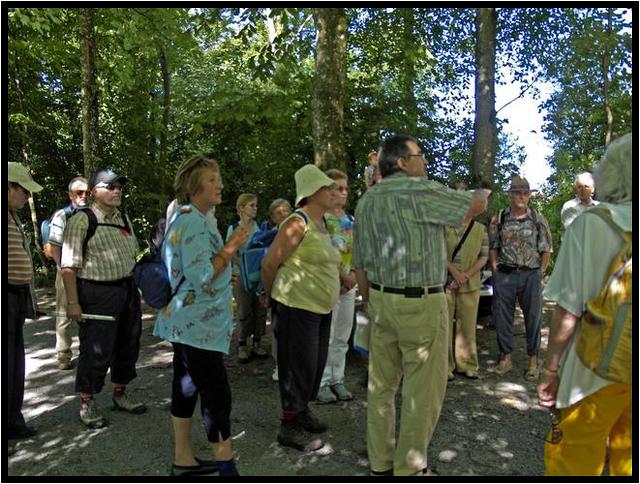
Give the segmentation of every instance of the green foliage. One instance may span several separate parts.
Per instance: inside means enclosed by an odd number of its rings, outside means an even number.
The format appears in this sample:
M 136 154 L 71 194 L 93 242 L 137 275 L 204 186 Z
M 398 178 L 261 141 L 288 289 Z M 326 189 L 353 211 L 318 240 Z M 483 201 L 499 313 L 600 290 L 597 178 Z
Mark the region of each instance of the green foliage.
M 259 194 L 259 218 L 265 218 L 268 205 L 276 197 L 295 199 L 293 173 L 303 164 L 313 162 L 311 95 L 314 69 L 315 30 L 310 8 L 135 8 L 101 8 L 96 10 L 97 71 L 99 90 L 99 147 L 102 163 L 130 177 L 124 201 L 139 238 L 144 238 L 172 195 L 173 177 L 178 164 L 198 151 L 219 161 L 224 182 L 223 203 L 217 210 L 221 231 L 236 218 L 235 201 L 240 192 Z M 473 143 L 473 102 L 468 98 L 474 75 L 474 8 L 352 8 L 345 8 L 349 21 L 345 125 L 352 208 L 362 190 L 366 156 L 389 133 L 415 134 L 428 157 L 430 177 L 446 183 L 455 178 L 468 180 Z M 555 244 L 560 244 L 559 207 L 572 195 L 571 182 L 576 172 L 591 168 L 603 151 L 607 122 L 604 106 L 602 59 L 609 56 L 609 89 L 607 97 L 613 113 L 614 138 L 631 129 L 631 36 L 620 10 L 589 8 L 498 8 L 497 73 L 504 66 L 518 82 L 549 81 L 556 87 L 551 97 L 540 107 L 548 112 L 543 131 L 555 149 L 551 161 L 554 172 L 536 202 L 552 226 Z M 27 162 L 45 190 L 35 197 L 39 221 L 66 203 L 67 180 L 83 172 L 78 8 L 7 8 L 8 56 L 7 108 L 8 160 Z M 525 158 L 523 150 L 499 128 L 499 141 L 495 178 L 496 186 L 504 189 Z M 491 211 L 509 203 L 499 190 L 494 194 Z M 166 60 L 170 90 L 165 92 L 161 60 Z M 169 100 L 168 123 L 164 108 Z M 529 92 L 538 95 L 535 83 Z

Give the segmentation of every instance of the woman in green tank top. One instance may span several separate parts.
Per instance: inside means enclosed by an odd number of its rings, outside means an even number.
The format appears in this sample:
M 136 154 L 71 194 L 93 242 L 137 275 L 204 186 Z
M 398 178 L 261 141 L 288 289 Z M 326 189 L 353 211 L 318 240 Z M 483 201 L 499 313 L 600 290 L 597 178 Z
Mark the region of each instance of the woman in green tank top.
M 324 445 L 320 439 L 314 438 L 306 432 L 321 433 L 328 428 L 309 411 L 308 403 L 316 398 L 327 356 L 331 322 L 331 311 L 337 300 L 340 289 L 339 273 L 341 264 L 341 254 L 332 244 L 323 215 L 335 205 L 335 182 L 314 165 L 305 165 L 296 172 L 296 211 L 283 222 L 262 264 L 262 278 L 266 296 L 270 300 L 275 336 L 277 340 L 277 360 L 282 411 L 282 425 L 277 437 L 280 444 L 305 451 L 316 450 Z

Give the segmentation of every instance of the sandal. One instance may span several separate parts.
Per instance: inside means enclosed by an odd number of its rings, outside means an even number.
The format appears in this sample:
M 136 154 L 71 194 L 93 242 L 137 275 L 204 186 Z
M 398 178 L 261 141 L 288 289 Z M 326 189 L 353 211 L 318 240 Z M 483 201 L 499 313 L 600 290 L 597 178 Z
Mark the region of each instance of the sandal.
M 525 373 L 525 376 L 524 376 L 527 381 L 537 381 L 539 378 L 539 369 L 536 367 L 529 367 Z
M 511 361 L 509 361 L 502 359 L 499 363 L 495 370 L 496 373 L 501 376 L 504 375 L 512 369 L 512 365 Z

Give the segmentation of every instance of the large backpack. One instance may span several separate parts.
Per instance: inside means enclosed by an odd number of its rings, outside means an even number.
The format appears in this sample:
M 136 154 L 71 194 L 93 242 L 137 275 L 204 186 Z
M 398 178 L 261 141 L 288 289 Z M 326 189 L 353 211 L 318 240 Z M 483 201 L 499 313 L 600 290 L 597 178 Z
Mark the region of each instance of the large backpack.
M 141 256 L 134 267 L 133 273 L 134 281 L 141 293 L 142 297 L 149 306 L 156 309 L 160 309 L 167 306 L 182 284 L 185 280 L 184 274 L 173 292 L 172 290 L 168 270 L 162 257 L 164 238 L 164 231 L 156 230 L 149 241 L 149 251 Z M 180 214 L 179 208 L 177 214 L 170 224 L 173 224 Z M 156 228 L 161 225 L 160 221 L 156 224 Z
M 51 224 L 53 217 L 58 211 L 56 210 L 50 217 L 42 221 L 40 225 L 40 232 L 41 236 L 43 253 L 47 259 L 54 259 L 51 251 L 51 244 L 49 243 L 50 233 Z M 65 215 L 67 219 L 71 217 L 75 212 L 74 207 L 70 204 L 63 208 Z
M 577 342 L 576 351 L 582 363 L 604 379 L 625 384 L 631 384 L 632 346 L 632 331 L 631 327 L 632 311 L 632 239 L 631 232 L 625 232 L 614 223 L 608 210 L 603 208 L 595 208 L 588 211 L 608 222 L 623 239 L 625 243 L 613 260 L 603 287 L 595 298 L 587 303 L 585 312 L 582 316 L 579 336 Z
M 240 268 L 240 276 L 241 282 L 245 290 L 250 292 L 259 293 L 263 291 L 263 287 L 261 277 L 261 268 L 262 262 L 267 252 L 277 233 L 278 228 L 266 230 L 261 230 L 254 233 L 246 249 L 240 251 L 240 257 L 241 261 Z M 308 218 L 304 212 L 297 210 L 294 212 L 304 220 L 305 224 L 308 223 Z

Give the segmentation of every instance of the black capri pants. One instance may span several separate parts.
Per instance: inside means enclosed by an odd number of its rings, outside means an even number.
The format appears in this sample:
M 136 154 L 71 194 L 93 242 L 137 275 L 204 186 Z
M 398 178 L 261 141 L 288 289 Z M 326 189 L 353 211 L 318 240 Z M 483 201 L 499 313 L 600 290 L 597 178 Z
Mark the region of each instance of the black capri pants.
M 208 441 L 213 443 L 229 439 L 230 433 L 231 393 L 221 352 L 202 349 L 179 343 L 172 342 L 174 352 L 173 359 L 173 371 L 171 413 L 176 418 L 192 418 L 199 395 L 201 402 L 201 412 Z

